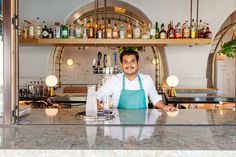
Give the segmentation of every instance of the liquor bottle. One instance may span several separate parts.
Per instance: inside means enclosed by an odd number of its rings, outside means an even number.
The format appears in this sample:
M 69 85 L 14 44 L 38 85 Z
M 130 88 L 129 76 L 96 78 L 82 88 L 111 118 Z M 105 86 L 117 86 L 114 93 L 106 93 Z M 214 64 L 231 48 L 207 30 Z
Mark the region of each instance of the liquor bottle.
M 118 39 L 119 38 L 118 34 L 119 35 L 118 33 L 117 24 L 115 23 L 113 28 L 112 35 L 114 39 Z
M 95 29 L 93 24 L 93 20 L 94 19 L 90 18 L 90 21 L 88 29 L 88 38 L 94 38 L 95 36 L 94 35 Z
M 82 27 L 81 22 L 78 18 L 77 21 L 77 27 L 75 29 L 75 37 L 78 38 L 82 38 Z
M 72 39 L 75 37 L 75 31 L 74 24 L 70 24 L 69 27 L 69 38 Z
M 42 30 L 42 38 L 49 38 L 49 31 L 47 27 L 47 25 L 45 25 L 45 20 L 44 22 L 44 26 Z
M 173 21 L 170 21 L 170 23 L 168 27 L 167 36 L 170 40 L 171 39 L 175 38 L 175 30 L 173 26 Z
M 123 24 L 121 24 L 120 27 L 119 33 L 120 39 L 124 39 L 125 37 L 125 29 Z
M 110 18 L 108 21 L 108 25 L 106 29 L 106 38 L 112 38 L 112 28 Z
M 102 39 L 103 37 L 103 32 L 101 24 L 100 23 L 97 31 L 97 37 L 98 39 Z
M 30 38 L 34 38 L 34 26 L 32 22 L 28 21 L 26 22 L 29 24 L 28 29 L 28 37 Z
M 199 21 L 198 30 L 198 38 L 204 38 L 204 28 L 202 20 Z
M 191 33 L 191 37 L 192 39 L 196 38 L 196 24 L 193 18 L 192 20 Z
M 35 39 L 37 39 L 41 38 L 42 32 L 42 28 L 40 23 L 40 19 L 38 16 L 35 23 L 35 26 L 34 30 L 35 32 L 34 33 L 35 37 L 34 35 Z
M 144 25 L 141 30 L 142 38 L 143 39 L 149 39 L 150 37 L 150 32 L 148 27 L 146 23 L 144 23 Z
M 54 26 L 54 30 L 55 34 L 54 32 L 54 38 L 58 38 L 57 39 L 61 38 L 61 27 L 59 22 L 55 22 Z
M 161 39 L 166 39 L 167 38 L 167 34 L 164 26 L 164 23 L 161 24 L 160 38 Z
M 131 23 L 128 23 L 126 31 L 126 38 L 130 39 L 133 38 L 133 33 Z
M 82 26 L 83 30 L 83 39 L 87 39 L 88 37 L 87 32 L 88 34 L 87 27 L 87 18 L 84 18 L 84 22 Z
M 209 25 L 209 23 L 206 23 L 204 35 L 204 38 L 211 38 L 212 33 L 211 33 Z
M 141 37 L 141 33 L 138 21 L 136 21 L 135 27 L 133 31 L 133 36 L 135 39 L 139 39 Z
M 28 38 L 28 25 L 26 21 L 27 20 L 24 20 L 24 24 L 22 30 L 22 38 L 24 39 Z
M 175 37 L 178 39 L 182 38 L 182 29 L 179 21 L 178 23 L 175 27 Z
M 183 31 L 183 38 L 189 38 L 190 37 L 190 33 L 188 25 L 188 21 L 186 20 L 182 27 Z
M 151 25 L 150 33 L 150 37 L 151 39 L 155 39 L 156 32 L 155 25 L 153 22 Z
M 159 33 L 158 21 L 157 23 L 156 21 L 155 30 L 155 39 L 159 39 L 160 38 Z
M 61 38 L 68 38 L 69 33 L 68 30 L 69 32 L 68 27 L 66 21 L 64 25 L 61 25 Z
M 48 32 L 49 34 L 49 39 L 50 39 L 54 38 L 54 34 L 52 28 L 50 28 Z

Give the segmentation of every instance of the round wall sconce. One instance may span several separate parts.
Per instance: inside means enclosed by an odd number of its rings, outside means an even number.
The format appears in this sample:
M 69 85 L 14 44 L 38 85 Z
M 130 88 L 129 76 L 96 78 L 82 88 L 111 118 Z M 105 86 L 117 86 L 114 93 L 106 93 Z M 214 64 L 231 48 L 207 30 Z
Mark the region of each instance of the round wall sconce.
M 48 95 L 52 97 L 53 96 L 55 96 L 55 92 L 54 87 L 57 85 L 58 81 L 57 77 L 54 75 L 51 75 L 47 76 L 45 81 L 47 85 L 49 88 L 49 94 Z
M 67 63 L 66 61 L 67 65 L 71 66 L 72 64 L 73 66 L 73 60 L 71 59 L 67 59 Z
M 167 79 L 167 85 L 171 87 L 169 90 L 168 94 L 171 98 L 172 97 L 176 96 L 176 92 L 174 87 L 175 87 L 179 84 L 179 80 L 177 76 L 173 75 L 170 75 Z

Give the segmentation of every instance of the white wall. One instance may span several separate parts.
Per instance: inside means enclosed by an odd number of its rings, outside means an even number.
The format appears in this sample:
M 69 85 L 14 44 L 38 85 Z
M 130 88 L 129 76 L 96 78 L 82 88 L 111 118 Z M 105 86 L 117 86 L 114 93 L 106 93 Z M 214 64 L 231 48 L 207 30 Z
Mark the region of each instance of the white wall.
M 176 47 L 170 46 L 165 48 L 169 65 L 169 70 L 170 74 L 174 74 L 181 78 L 179 87 L 206 87 L 206 70 L 208 55 L 210 51 L 210 45 L 205 46 L 193 46 L 195 47 L 181 46 Z M 92 1 L 80 0 L 81 1 L 70 0 L 20 0 L 20 22 L 24 19 L 34 19 L 38 16 L 47 22 L 50 27 L 56 21 L 64 21 L 75 10 Z M 157 21 L 161 23 L 164 22 L 165 24 L 171 20 L 175 22 L 189 20 L 189 0 L 180 0 L 176 1 L 172 0 L 150 0 L 146 1 L 142 0 L 130 0 L 125 2 L 127 2 L 142 10 L 153 22 Z M 200 2 L 199 18 L 209 22 L 214 36 L 224 21 L 236 8 L 236 0 L 204 0 Z M 20 67 L 28 67 L 28 73 L 24 72 L 24 69 L 20 71 L 20 76 L 23 77 L 26 75 L 32 76 L 36 74 L 31 68 L 37 70 L 37 74 L 44 76 L 46 69 L 45 63 L 38 59 L 36 61 L 34 55 L 40 56 L 41 53 L 44 60 L 48 58 L 51 48 L 35 47 L 21 47 L 20 50 L 21 59 L 27 56 L 27 59 L 24 59 L 23 63 L 20 59 Z M 34 62 L 30 63 L 25 60 L 34 60 Z

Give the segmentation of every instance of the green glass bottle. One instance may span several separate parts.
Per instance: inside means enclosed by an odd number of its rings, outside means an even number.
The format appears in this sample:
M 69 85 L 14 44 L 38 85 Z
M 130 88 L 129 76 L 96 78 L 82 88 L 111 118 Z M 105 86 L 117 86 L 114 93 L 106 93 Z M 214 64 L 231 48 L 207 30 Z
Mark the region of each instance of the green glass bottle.
M 68 38 L 69 35 L 68 30 L 69 30 L 67 25 L 65 22 L 65 24 L 61 26 L 61 37 L 64 38 Z
M 160 38 L 159 31 L 158 22 L 156 22 L 155 30 L 156 29 L 155 39 L 159 39 Z

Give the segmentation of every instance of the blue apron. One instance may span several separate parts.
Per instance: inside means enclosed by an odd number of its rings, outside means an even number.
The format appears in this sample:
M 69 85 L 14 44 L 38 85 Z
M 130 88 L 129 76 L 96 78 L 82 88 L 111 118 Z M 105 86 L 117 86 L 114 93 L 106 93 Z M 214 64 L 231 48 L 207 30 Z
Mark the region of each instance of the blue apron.
M 118 109 L 146 109 L 146 101 L 145 92 L 143 88 L 140 76 L 138 74 L 138 78 L 140 89 L 138 90 L 125 90 L 125 77 L 123 74 L 122 87 L 121 93 L 120 95 L 118 105 Z

